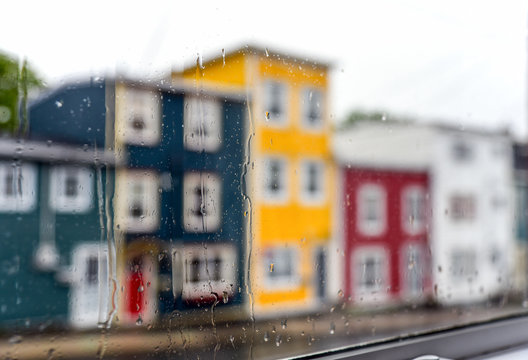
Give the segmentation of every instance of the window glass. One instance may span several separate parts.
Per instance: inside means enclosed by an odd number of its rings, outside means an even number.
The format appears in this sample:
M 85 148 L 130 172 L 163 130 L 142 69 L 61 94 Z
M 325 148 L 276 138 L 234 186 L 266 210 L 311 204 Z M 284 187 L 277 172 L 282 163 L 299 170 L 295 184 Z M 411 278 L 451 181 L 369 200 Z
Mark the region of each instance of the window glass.
M 185 97 L 184 112 L 184 143 L 186 148 L 193 151 L 199 151 L 214 152 L 220 147 L 222 140 L 222 136 L 221 132 L 222 128 L 221 110 L 220 105 L 216 100 L 203 98 L 194 96 Z
M 218 176 L 211 173 L 187 173 L 184 178 L 184 199 L 183 203 L 184 213 L 184 227 L 186 231 L 195 232 L 211 232 L 215 231 L 220 227 L 221 223 L 222 206 L 221 202 L 222 194 L 222 185 Z
M 385 230 L 386 218 L 386 196 L 383 188 L 377 185 L 372 184 L 368 184 L 361 187 L 358 192 L 358 226 L 361 233 L 372 236 L 380 235 Z
M 50 207 L 56 211 L 62 213 L 72 213 L 85 212 L 93 206 L 94 188 L 93 186 L 94 182 L 93 172 L 87 168 L 71 166 L 54 166 L 50 172 Z
M 269 157 L 263 161 L 263 173 L 260 180 L 262 184 L 262 197 L 264 201 L 269 202 L 278 202 L 278 203 L 286 201 L 288 197 L 288 171 L 285 159 L 277 157 Z
M 266 80 L 264 83 L 264 107 L 266 123 L 275 126 L 283 126 L 287 124 L 288 120 L 287 116 L 288 104 L 288 94 L 286 85 L 276 80 Z
M 302 98 L 302 105 L 301 103 L 303 113 L 302 118 L 302 126 L 307 129 L 312 130 L 320 130 L 323 125 L 323 100 L 322 93 L 320 90 L 313 88 L 307 88 L 302 91 L 301 100 Z
M 301 162 L 300 169 L 300 183 L 301 181 L 300 195 L 301 201 L 308 204 L 321 204 L 325 199 L 325 169 L 323 161 L 311 160 L 305 160 Z
M 35 206 L 37 194 L 37 171 L 34 165 L 28 164 L 19 164 L 7 162 L 0 162 L 0 190 L 0 212 L 27 212 L 32 210 Z

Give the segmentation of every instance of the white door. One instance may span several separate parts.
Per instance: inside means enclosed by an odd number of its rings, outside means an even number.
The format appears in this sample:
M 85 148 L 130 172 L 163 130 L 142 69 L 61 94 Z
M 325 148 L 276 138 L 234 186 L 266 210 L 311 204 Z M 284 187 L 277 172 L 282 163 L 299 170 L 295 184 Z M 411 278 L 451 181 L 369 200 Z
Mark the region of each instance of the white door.
M 99 322 L 104 322 L 108 315 L 108 303 L 109 299 L 108 276 L 107 247 L 96 244 L 84 244 L 79 246 L 74 250 L 73 257 L 73 275 L 70 293 L 70 321 L 73 326 L 81 328 L 89 328 L 96 327 Z

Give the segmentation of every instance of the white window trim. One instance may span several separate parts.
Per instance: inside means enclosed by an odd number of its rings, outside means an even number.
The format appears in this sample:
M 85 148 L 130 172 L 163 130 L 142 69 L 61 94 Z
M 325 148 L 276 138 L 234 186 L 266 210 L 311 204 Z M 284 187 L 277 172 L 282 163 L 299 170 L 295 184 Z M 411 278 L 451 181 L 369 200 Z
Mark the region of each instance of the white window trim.
M 299 197 L 302 204 L 309 206 L 320 205 L 325 203 L 327 198 L 327 167 L 325 162 L 321 159 L 310 158 L 306 158 L 301 160 L 299 164 L 299 176 Z M 306 191 L 306 188 L 308 180 L 308 166 L 311 164 L 315 164 L 318 168 L 319 173 L 318 175 L 320 183 L 320 188 L 317 194 L 313 195 Z
M 301 285 L 301 277 L 300 273 L 301 263 L 300 258 L 301 256 L 299 248 L 294 246 L 271 246 L 264 250 L 263 251 L 261 271 L 264 288 L 269 291 L 282 291 L 295 289 Z M 292 275 L 287 276 L 272 277 L 270 274 L 276 269 L 276 264 L 273 260 L 269 261 L 268 252 L 288 252 L 290 253 Z M 276 253 L 274 258 L 276 260 Z
M 161 136 L 161 116 L 162 110 L 160 93 L 146 89 L 126 87 L 121 87 L 116 95 L 117 99 L 116 117 L 119 122 L 116 136 L 123 142 L 131 145 L 146 146 L 154 146 L 159 144 Z M 132 127 L 130 120 L 135 110 L 144 116 L 145 126 L 142 130 L 137 130 Z M 141 108 L 134 104 L 139 97 L 144 102 L 144 106 Z
M 144 170 L 126 170 L 118 172 L 117 176 L 116 213 L 116 225 L 119 225 L 122 231 L 133 233 L 144 233 L 153 232 L 158 229 L 160 221 L 160 207 L 159 178 L 157 172 Z M 130 209 L 132 205 L 132 186 L 137 182 L 141 183 L 144 189 L 143 202 L 146 215 L 140 221 L 130 216 Z
M 378 236 L 383 234 L 387 226 L 387 194 L 385 188 L 380 185 L 371 183 L 368 183 L 361 185 L 357 192 L 357 221 L 358 229 L 363 235 L 372 236 Z M 380 220 L 373 226 L 364 222 L 365 205 L 363 200 L 366 194 L 376 192 L 379 194 L 381 203 L 379 205 L 380 215 L 379 213 Z
M 411 185 L 404 188 L 402 192 L 401 201 L 402 217 L 402 227 L 406 233 L 410 235 L 414 235 L 419 234 L 425 231 L 427 222 L 427 213 L 428 205 L 426 193 L 426 189 L 422 186 L 418 185 Z M 408 196 L 415 196 L 417 193 L 421 195 L 423 199 L 423 204 L 424 208 L 422 209 L 424 218 L 423 221 L 419 221 L 416 219 L 409 219 L 408 201 L 407 200 Z
M 273 155 L 264 157 L 261 161 L 261 167 L 262 171 L 259 177 L 261 197 L 264 203 L 278 205 L 286 204 L 290 198 L 290 173 L 289 162 L 285 157 Z M 270 160 L 279 161 L 283 170 L 279 177 L 279 181 L 284 187 L 278 192 L 272 192 L 267 188 L 270 180 L 269 172 L 268 172 Z
M 202 297 L 206 298 L 211 296 L 211 291 L 215 293 L 219 296 L 223 296 L 224 292 L 230 298 L 238 287 L 236 275 L 239 270 L 237 267 L 237 255 L 236 248 L 230 244 L 222 243 L 211 244 L 209 242 L 206 246 L 198 245 L 184 245 L 182 300 L 200 299 Z M 200 282 L 190 282 L 191 270 L 191 263 L 194 258 L 200 259 Z M 217 281 L 213 280 L 214 264 L 214 260 L 217 256 L 222 260 L 221 265 L 221 279 Z M 173 279 L 176 283 L 181 280 Z M 223 302 L 222 297 L 217 300 Z M 209 277 L 206 271 L 209 270 Z M 207 259 L 207 269 L 205 259 Z
M 325 109 L 325 98 L 323 89 L 315 87 L 305 87 L 300 91 L 301 97 L 300 95 L 301 102 L 300 106 L 301 112 L 301 128 L 306 131 L 315 132 L 320 132 L 324 129 Z M 320 117 L 318 123 L 313 124 L 308 121 L 309 102 L 310 93 L 314 94 L 314 92 L 318 92 L 321 96 L 321 100 L 319 105 L 320 111 Z
M 355 300 L 366 304 L 371 301 L 378 301 L 386 299 L 389 295 L 390 273 L 390 258 L 387 250 L 381 246 L 368 246 L 358 248 L 352 253 L 351 270 L 353 283 L 352 287 Z M 374 288 L 364 288 L 361 284 L 361 280 L 362 272 L 360 268 L 366 257 L 375 257 L 381 259 L 380 263 L 381 267 L 380 271 L 382 278 L 378 285 Z
M 186 150 L 196 151 L 215 152 L 219 150 L 223 141 L 222 136 L 223 131 L 222 120 L 222 106 L 217 100 L 195 96 L 186 96 L 184 100 L 184 146 Z M 198 129 L 202 131 L 206 130 L 206 135 L 195 134 L 196 124 L 198 120 Z
M 289 87 L 287 83 L 278 79 L 267 78 L 262 82 L 263 98 L 262 108 L 263 112 L 262 116 L 264 125 L 268 127 L 277 128 L 286 128 L 289 124 L 289 108 L 290 100 L 289 102 L 290 91 Z M 284 91 L 284 95 L 281 104 L 283 108 L 283 112 L 279 118 L 272 119 L 271 117 L 270 110 L 268 104 L 268 95 L 269 97 L 268 88 L 273 84 L 278 84 L 283 87 Z
M 221 227 L 222 213 L 222 197 L 223 191 L 221 178 L 217 175 L 211 172 L 188 172 L 184 175 L 183 188 L 183 220 L 184 230 L 188 232 L 199 233 L 209 233 L 217 231 Z M 202 195 L 204 205 L 208 213 L 205 217 L 193 215 L 192 211 L 196 206 L 194 192 L 197 185 L 203 187 L 205 194 Z
M 19 165 L 12 162 L 2 161 L 0 164 L 0 213 L 9 212 L 18 212 L 23 213 L 32 211 L 35 208 L 37 199 L 37 167 L 32 164 L 24 163 Z M 6 172 L 8 171 L 12 171 L 13 167 L 17 167 L 22 170 L 21 185 L 21 193 L 13 197 L 13 196 L 8 197 L 4 195 Z
M 51 209 L 59 213 L 86 213 L 93 207 L 94 187 L 94 177 L 93 172 L 89 168 L 70 165 L 52 166 L 50 172 L 50 187 L 49 192 L 50 196 L 49 200 Z M 65 194 L 66 188 L 66 178 L 69 171 L 74 172 L 78 182 L 77 196 L 74 198 L 70 198 Z

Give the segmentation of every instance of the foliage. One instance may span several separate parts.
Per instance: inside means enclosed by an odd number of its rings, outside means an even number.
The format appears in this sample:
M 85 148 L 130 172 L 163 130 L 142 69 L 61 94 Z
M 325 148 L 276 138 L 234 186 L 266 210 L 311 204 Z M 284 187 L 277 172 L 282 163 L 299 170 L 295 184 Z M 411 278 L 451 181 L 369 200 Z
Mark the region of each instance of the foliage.
M 33 70 L 28 66 L 26 59 L 20 64 L 17 59 L 0 52 L 0 132 L 5 132 L 14 133 L 18 130 L 23 130 L 27 125 L 27 98 L 29 90 L 43 87 L 43 82 Z M 22 113 L 18 112 L 22 107 Z

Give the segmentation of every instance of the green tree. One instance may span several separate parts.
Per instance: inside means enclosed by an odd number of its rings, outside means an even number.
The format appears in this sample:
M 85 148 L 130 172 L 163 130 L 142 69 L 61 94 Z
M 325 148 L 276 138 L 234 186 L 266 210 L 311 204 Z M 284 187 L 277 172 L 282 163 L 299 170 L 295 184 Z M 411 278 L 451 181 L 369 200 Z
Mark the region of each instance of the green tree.
M 8 132 L 13 134 L 20 130 L 25 132 L 27 125 L 27 102 L 28 92 L 29 90 L 43 87 L 43 82 L 33 70 L 32 70 L 24 59 L 21 63 L 15 58 L 0 52 L 0 132 Z M 20 114 L 19 109 L 22 110 Z

